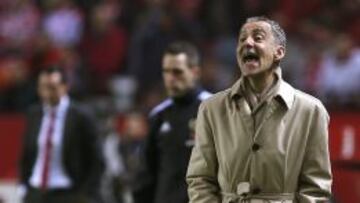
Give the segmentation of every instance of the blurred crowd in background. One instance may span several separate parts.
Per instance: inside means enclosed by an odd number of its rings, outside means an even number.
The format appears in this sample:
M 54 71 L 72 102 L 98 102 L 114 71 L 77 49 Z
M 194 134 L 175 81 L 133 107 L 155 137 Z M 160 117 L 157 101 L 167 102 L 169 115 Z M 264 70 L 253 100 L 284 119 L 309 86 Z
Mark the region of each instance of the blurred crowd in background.
M 24 112 L 30 105 L 38 100 L 36 90 L 37 75 L 41 69 L 50 66 L 59 66 L 65 69 L 70 85 L 70 95 L 74 98 L 95 107 L 102 122 L 102 132 L 107 137 L 104 142 L 106 157 L 110 157 L 105 175 L 109 177 L 118 176 L 124 184 L 115 186 L 121 188 L 121 198 L 131 198 L 126 191 L 130 191 L 134 172 L 137 165 L 137 149 L 147 132 L 146 119 L 147 112 L 166 96 L 162 85 L 161 64 L 161 57 L 165 48 L 169 43 L 179 39 L 189 41 L 197 45 L 202 54 L 202 86 L 213 93 L 230 86 L 240 75 L 235 56 L 237 37 L 241 25 L 248 16 L 265 15 L 279 22 L 287 32 L 287 51 L 285 59 L 281 64 L 284 78 L 294 86 L 320 98 L 330 110 L 347 110 L 360 109 L 360 3 L 356 0 L 266 0 L 101 0 L 0 0 L 0 112 Z M 114 123 L 118 115 L 125 115 L 120 137 Z M 120 154 L 113 153 L 112 144 L 117 150 L 119 144 L 122 157 L 115 158 Z M 111 178 L 104 178 L 104 185 L 114 185 Z M 104 189 L 103 194 L 111 191 Z M 110 160 L 120 160 L 117 163 Z
M 209 0 L 25 0 L 1 0 L 0 5 L 0 111 L 5 112 L 22 111 L 36 100 L 36 77 L 40 69 L 52 65 L 57 65 L 65 68 L 71 84 L 71 95 L 79 100 L 94 101 L 105 99 L 113 99 L 117 113 L 137 109 L 145 112 L 164 97 L 161 80 L 161 54 L 168 43 L 178 39 L 187 40 L 196 44 L 201 49 L 203 60 L 203 87 L 213 92 L 226 88 L 236 80 L 240 74 L 236 63 L 235 50 L 239 28 L 247 16 L 265 15 L 280 22 L 287 32 L 288 38 L 287 56 L 282 65 L 284 77 L 296 87 L 321 98 L 328 108 L 359 108 L 360 82 L 360 3 L 355 0 L 305 0 L 301 1 L 291 0 L 227 0 L 221 1 Z

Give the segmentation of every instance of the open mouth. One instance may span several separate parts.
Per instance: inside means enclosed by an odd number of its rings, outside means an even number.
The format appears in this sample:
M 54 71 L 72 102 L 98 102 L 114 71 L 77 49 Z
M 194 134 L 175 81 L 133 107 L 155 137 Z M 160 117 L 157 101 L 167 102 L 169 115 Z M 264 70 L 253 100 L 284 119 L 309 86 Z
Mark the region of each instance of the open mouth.
M 248 52 L 244 54 L 243 58 L 242 58 L 244 63 L 253 62 L 257 62 L 259 61 L 259 57 L 256 53 L 252 52 Z

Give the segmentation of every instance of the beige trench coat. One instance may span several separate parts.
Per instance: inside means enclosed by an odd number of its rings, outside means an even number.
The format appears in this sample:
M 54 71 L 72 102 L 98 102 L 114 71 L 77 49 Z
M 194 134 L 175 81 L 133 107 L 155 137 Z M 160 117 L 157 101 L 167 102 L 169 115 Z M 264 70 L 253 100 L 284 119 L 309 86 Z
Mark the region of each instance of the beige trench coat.
M 244 98 L 239 93 L 241 78 L 233 87 L 218 93 L 200 105 L 196 127 L 196 143 L 193 149 L 187 173 L 188 192 L 191 203 L 242 202 L 284 202 L 309 203 L 326 202 L 330 195 L 332 179 L 329 156 L 328 143 L 328 130 L 329 116 L 320 101 L 311 96 L 297 90 L 281 79 L 279 88 L 274 98 L 270 100 L 262 122 L 259 127 L 255 127 L 249 106 Z

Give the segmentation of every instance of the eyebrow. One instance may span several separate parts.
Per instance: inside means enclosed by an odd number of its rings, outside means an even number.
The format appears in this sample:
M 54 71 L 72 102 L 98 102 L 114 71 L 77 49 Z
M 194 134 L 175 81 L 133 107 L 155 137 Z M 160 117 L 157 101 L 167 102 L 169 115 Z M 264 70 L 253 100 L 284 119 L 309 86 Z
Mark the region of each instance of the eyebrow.
M 257 28 L 252 31 L 255 33 L 262 33 L 266 34 L 266 31 L 264 29 L 260 28 Z
M 264 29 L 260 28 L 256 28 L 250 32 L 254 33 L 257 34 L 257 33 L 261 33 L 266 34 L 266 31 Z M 241 30 L 239 36 L 241 36 L 247 33 L 243 30 Z

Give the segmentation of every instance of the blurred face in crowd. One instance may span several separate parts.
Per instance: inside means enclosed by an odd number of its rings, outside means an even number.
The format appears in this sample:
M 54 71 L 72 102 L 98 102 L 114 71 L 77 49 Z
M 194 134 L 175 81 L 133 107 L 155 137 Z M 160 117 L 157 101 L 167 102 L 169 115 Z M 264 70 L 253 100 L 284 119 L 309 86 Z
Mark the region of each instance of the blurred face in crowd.
M 258 21 L 254 22 L 245 23 L 240 32 L 238 41 L 237 52 L 237 60 L 241 71 L 244 76 L 253 76 L 264 72 L 277 65 L 277 64 L 284 56 L 285 52 L 285 48 L 279 44 L 277 42 L 273 34 L 272 29 L 270 24 L 264 21 Z
M 125 132 L 125 136 L 127 136 L 126 138 L 134 140 L 142 140 L 146 136 L 148 132 L 148 128 L 147 124 L 146 119 L 143 114 L 142 114 L 134 112 L 127 115 L 124 126 Z
M 352 41 L 350 37 L 345 34 L 340 34 L 335 40 L 334 46 L 335 48 L 336 56 L 339 61 L 343 61 L 347 60 L 350 55 L 351 55 L 353 42 Z
M 53 72 L 55 73 L 43 73 L 39 76 L 38 87 L 38 92 L 41 99 L 44 103 L 49 105 L 54 106 L 58 104 L 60 100 L 60 98 L 66 94 L 67 90 L 66 84 L 63 83 L 61 74 L 57 72 Z
M 198 79 L 199 71 L 199 67 L 193 66 L 195 67 L 189 67 L 187 56 L 184 52 L 179 54 L 165 54 L 163 58 L 162 65 L 162 69 L 164 82 L 166 90 L 169 96 L 174 97 L 178 97 L 186 94 L 189 90 L 194 88 Z

